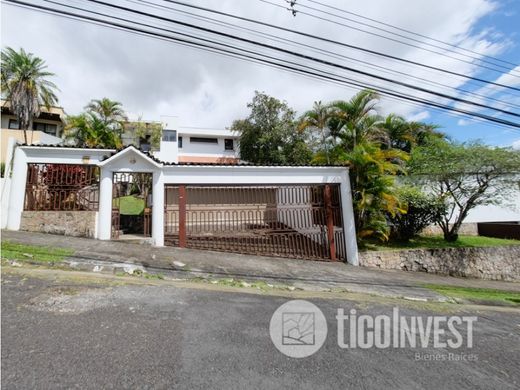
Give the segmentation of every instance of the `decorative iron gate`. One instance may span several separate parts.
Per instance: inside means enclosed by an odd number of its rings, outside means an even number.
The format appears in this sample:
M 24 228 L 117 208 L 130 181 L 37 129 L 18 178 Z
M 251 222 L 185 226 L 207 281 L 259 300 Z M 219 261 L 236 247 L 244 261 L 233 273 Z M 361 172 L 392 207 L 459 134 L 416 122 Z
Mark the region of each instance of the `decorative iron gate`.
M 165 244 L 182 247 L 262 255 L 322 260 L 342 260 L 346 259 L 339 183 L 328 185 L 257 185 L 225 186 L 169 185 L 165 186 Z

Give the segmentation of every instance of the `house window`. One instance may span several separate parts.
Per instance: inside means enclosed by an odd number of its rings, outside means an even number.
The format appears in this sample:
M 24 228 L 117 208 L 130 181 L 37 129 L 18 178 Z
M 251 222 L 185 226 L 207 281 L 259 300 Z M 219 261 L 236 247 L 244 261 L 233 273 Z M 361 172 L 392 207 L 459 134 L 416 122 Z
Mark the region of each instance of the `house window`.
M 169 142 L 176 142 L 177 140 L 177 134 L 176 130 L 164 130 L 162 134 L 162 141 Z
M 182 148 L 183 144 L 183 140 L 182 136 L 179 136 L 178 139 L 178 148 Z
M 17 120 L 13 119 L 9 119 L 9 121 L 8 128 L 11 129 L 19 129 L 19 124 Z
M 230 151 L 234 150 L 234 140 L 232 139 L 225 139 L 225 150 L 229 150 Z
M 190 142 L 195 143 L 205 143 L 218 144 L 218 140 L 217 138 L 199 137 L 190 137 Z
M 57 125 L 38 122 L 33 122 L 33 130 L 41 131 L 48 134 L 55 135 L 56 135 L 57 131 Z

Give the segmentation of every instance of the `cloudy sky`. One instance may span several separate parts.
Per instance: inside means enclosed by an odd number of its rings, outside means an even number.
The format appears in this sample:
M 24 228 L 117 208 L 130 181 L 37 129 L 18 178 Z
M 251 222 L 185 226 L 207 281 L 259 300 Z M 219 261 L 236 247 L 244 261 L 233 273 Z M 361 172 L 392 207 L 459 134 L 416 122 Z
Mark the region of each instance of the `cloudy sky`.
M 222 129 L 229 126 L 233 120 L 248 115 L 247 104 L 257 89 L 286 101 L 300 113 L 311 107 L 315 100 L 325 102 L 352 97 L 356 89 L 221 55 L 101 26 L 63 18 L 14 6 L 2 2 L 1 47 L 23 48 L 46 60 L 50 70 L 56 74 L 54 81 L 60 88 L 60 103 L 70 115 L 80 112 L 90 99 L 106 97 L 120 101 L 128 112 L 145 119 L 169 121 L 165 116 L 176 116 L 181 126 Z M 190 3 L 293 29 L 475 77 L 520 87 L 520 66 L 510 65 L 520 63 L 519 30 L 520 0 L 364 0 L 321 0 L 321 2 L 471 50 L 454 52 L 445 50 L 448 46 L 436 41 L 427 41 L 438 48 L 361 25 L 345 18 L 370 24 L 374 22 L 322 6 L 309 0 L 298 0 L 296 17 L 283 8 L 287 5 L 284 0 L 184 0 Z M 425 88 L 513 111 L 520 112 L 520 92 L 469 81 L 460 77 L 405 64 L 296 35 L 187 8 L 159 0 L 119 0 L 112 3 L 137 10 L 218 30 L 302 53 Z M 459 140 L 479 138 L 493 145 L 520 145 L 520 129 L 508 129 L 400 101 L 384 98 L 380 105 L 381 114 L 395 112 L 408 118 L 439 124 L 446 133 Z M 207 34 L 159 20 L 82 0 L 54 1 L 154 26 L 172 31 L 215 39 Z M 331 73 L 352 78 L 362 84 L 375 81 L 339 69 L 311 64 Z M 239 29 L 236 25 L 308 45 L 304 48 Z M 195 18 L 178 10 L 191 12 L 235 24 L 230 26 Z M 311 62 L 263 49 L 254 49 L 308 66 Z M 87 13 L 40 0 L 24 0 L 32 3 L 74 12 Z M 422 97 L 426 95 L 378 81 L 379 86 Z M 421 37 L 379 23 L 378 27 L 421 41 Z M 499 101 L 464 95 L 452 88 L 461 88 Z M 493 112 L 458 103 L 457 107 L 494 115 Z M 501 114 L 501 118 L 519 122 L 519 118 Z M 346 26 L 353 26 L 385 37 L 372 35 Z M 233 40 L 218 38 L 221 42 L 237 45 Z M 153 7 L 151 2 L 177 10 Z M 482 55 L 497 57 L 510 63 L 501 62 Z M 434 98 L 441 104 L 449 103 L 446 99 Z M 240 43 L 241 48 L 252 50 L 250 45 Z M 304 6 L 322 9 L 329 14 L 310 9 Z M 395 42 L 399 39 L 417 47 Z M 477 62 L 478 57 L 488 62 Z

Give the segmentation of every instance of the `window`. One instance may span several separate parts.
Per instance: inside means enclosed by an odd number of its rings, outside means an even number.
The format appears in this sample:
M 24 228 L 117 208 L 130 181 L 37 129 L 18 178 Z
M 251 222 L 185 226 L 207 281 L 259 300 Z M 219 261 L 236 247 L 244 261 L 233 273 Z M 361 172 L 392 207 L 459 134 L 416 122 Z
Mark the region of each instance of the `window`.
M 218 144 L 218 139 L 216 138 L 197 137 L 190 137 L 190 142 L 195 143 L 207 143 Z
M 234 140 L 232 139 L 225 139 L 225 150 L 234 150 Z
M 182 136 L 179 136 L 178 139 L 178 148 L 182 148 L 183 145 L 182 144 L 183 139 Z
M 177 134 L 176 130 L 163 130 L 162 137 L 162 141 L 169 142 L 176 142 L 177 140 Z
M 19 124 L 17 120 L 13 119 L 9 119 L 9 121 L 8 128 L 11 129 L 19 129 Z
M 38 122 L 33 122 L 33 130 L 41 131 L 48 134 L 55 135 L 56 135 L 57 131 L 57 125 Z

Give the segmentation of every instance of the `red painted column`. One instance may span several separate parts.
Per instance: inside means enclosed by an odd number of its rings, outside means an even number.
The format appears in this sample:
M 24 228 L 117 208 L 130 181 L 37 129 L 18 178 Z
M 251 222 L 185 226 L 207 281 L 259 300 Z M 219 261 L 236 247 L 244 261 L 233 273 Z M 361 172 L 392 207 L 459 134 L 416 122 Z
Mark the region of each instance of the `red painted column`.
M 180 185 L 179 188 L 179 247 L 184 248 L 186 247 L 186 189 L 185 185 Z
M 334 229 L 333 212 L 332 205 L 331 190 L 330 185 L 325 185 L 324 192 L 324 199 L 326 215 L 327 233 L 330 251 L 330 258 L 333 262 L 337 260 L 336 255 L 335 240 L 334 233 Z

